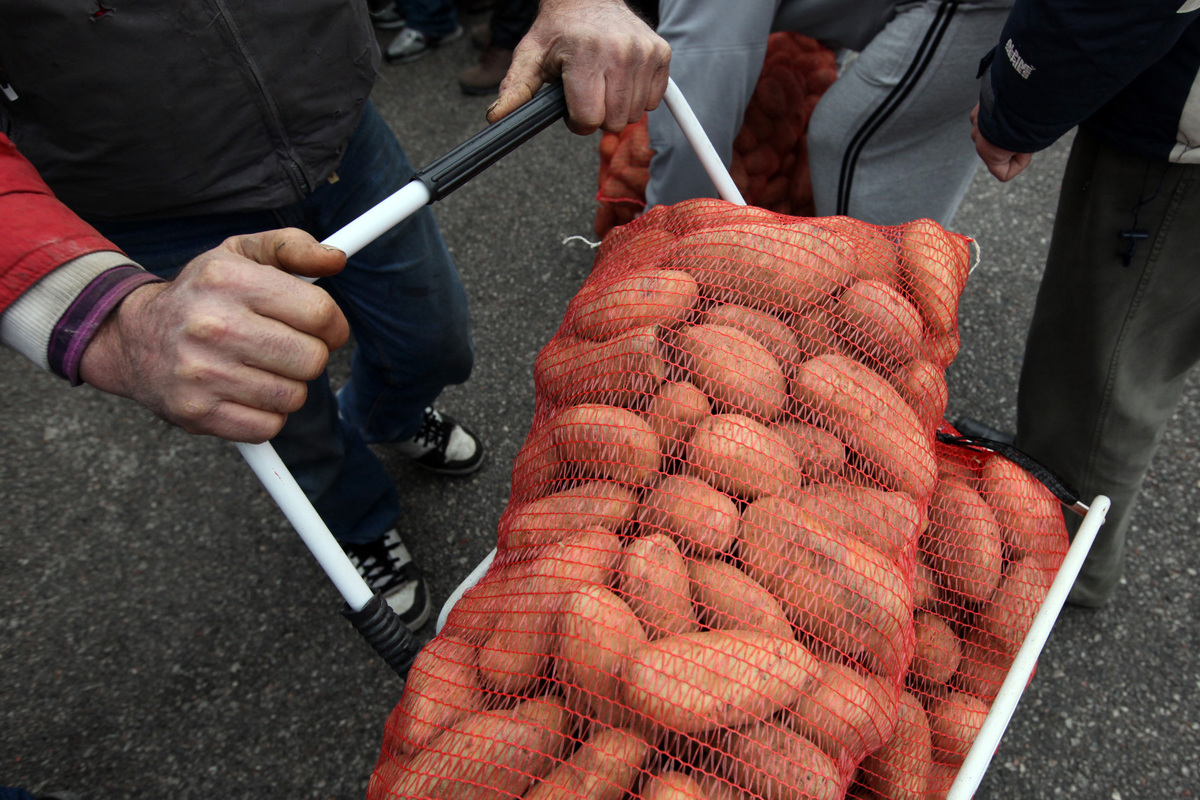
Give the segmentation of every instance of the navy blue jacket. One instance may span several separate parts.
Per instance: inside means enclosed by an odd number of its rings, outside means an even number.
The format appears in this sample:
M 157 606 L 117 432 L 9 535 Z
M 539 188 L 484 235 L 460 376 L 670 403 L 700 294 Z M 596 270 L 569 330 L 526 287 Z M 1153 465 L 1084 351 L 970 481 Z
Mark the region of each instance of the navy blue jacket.
M 1045 148 L 1076 126 L 1083 128 L 1118 148 L 1143 157 L 1187 163 L 1200 163 L 1200 28 L 1200 0 L 1016 0 L 996 48 L 984 60 L 979 123 L 980 131 L 993 144 L 1014 152 L 1035 152 Z

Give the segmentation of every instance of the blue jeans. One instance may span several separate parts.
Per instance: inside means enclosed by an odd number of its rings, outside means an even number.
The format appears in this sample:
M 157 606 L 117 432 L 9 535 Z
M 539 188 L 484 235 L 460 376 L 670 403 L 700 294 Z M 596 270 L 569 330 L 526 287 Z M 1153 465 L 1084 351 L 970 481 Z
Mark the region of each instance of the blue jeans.
M 348 544 L 377 540 L 400 516 L 399 498 L 391 478 L 367 445 L 410 439 L 421 426 L 423 410 L 449 385 L 467 381 L 473 362 L 466 294 L 430 207 L 425 207 L 351 257 L 343 272 L 318 282 L 338 303 L 349 321 L 355 342 L 349 381 L 335 398 L 326 373 L 310 383 L 307 404 L 289 417 L 273 445 L 336 538 Z M 275 209 L 146 221 L 92 224 L 146 269 L 169 278 L 197 255 L 216 246 L 230 236 L 284 227 L 302 228 L 321 241 L 406 184 L 415 173 L 402 148 L 370 102 L 336 172 L 338 181 L 319 186 L 300 202 Z
M 0 800 L 36 800 L 34 796 L 23 789 L 11 787 L 0 787 Z
M 457 10 L 453 0 L 399 0 L 398 4 L 404 8 L 406 16 L 406 25 L 428 37 L 443 37 L 454 31 L 458 26 Z

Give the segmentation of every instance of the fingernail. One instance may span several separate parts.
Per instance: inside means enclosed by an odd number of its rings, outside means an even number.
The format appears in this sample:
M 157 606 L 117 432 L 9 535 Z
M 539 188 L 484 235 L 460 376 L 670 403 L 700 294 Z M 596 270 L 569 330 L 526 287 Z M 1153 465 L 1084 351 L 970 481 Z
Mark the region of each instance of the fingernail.
M 339 253 L 344 252 L 339 248 L 331 245 L 325 244 L 321 244 L 321 248 L 322 247 L 328 251 L 339 252 Z
M 499 104 L 500 101 L 498 97 L 489 107 L 486 112 L 489 117 Z

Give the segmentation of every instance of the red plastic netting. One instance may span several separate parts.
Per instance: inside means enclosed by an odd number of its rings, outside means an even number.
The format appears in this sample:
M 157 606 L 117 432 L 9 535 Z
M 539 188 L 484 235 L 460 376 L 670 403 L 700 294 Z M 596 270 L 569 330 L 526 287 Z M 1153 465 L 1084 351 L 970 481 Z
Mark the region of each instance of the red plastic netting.
M 811 215 L 815 213 L 807 151 L 807 124 L 817 102 L 837 77 L 836 57 L 833 52 L 815 40 L 791 31 L 770 34 L 764 64 L 743 118 L 743 125 L 734 141 L 730 175 L 747 204 L 790 215 Z M 631 221 L 644 210 L 652 151 L 649 144 L 647 117 L 617 133 L 605 133 L 601 138 L 595 234 L 602 239 L 613 228 Z
M 970 241 L 925 220 L 885 229 L 845 218 L 801 219 L 709 199 L 652 209 L 604 240 L 592 273 L 568 306 L 562 326 L 536 360 L 537 408 L 531 431 L 514 465 L 512 498 L 499 523 L 497 555 L 486 575 L 453 608 L 442 631 L 419 656 L 390 720 L 367 797 L 472 798 L 920 798 L 944 795 L 1067 548 L 1059 505 L 1043 486 L 1002 458 L 949 448 L 935 439 L 948 397 L 943 373 L 957 351 L 957 304 L 969 270 Z

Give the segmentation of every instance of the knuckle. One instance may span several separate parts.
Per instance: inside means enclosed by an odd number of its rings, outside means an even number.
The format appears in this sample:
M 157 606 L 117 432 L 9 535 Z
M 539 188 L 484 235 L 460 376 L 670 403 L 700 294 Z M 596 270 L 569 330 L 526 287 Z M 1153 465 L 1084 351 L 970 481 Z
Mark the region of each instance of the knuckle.
M 312 380 L 318 377 L 325 369 L 328 359 L 328 350 L 320 346 L 315 346 L 311 350 L 304 358 L 301 368 L 301 374 L 304 380 Z
M 266 410 L 287 414 L 299 410 L 304 404 L 307 398 L 307 385 L 299 380 L 294 382 L 281 382 L 274 390 L 270 408 Z
M 211 344 L 224 340 L 229 335 L 229 325 L 227 321 L 218 315 L 207 313 L 194 313 L 185 320 L 183 327 L 183 331 L 188 338 L 199 342 Z

